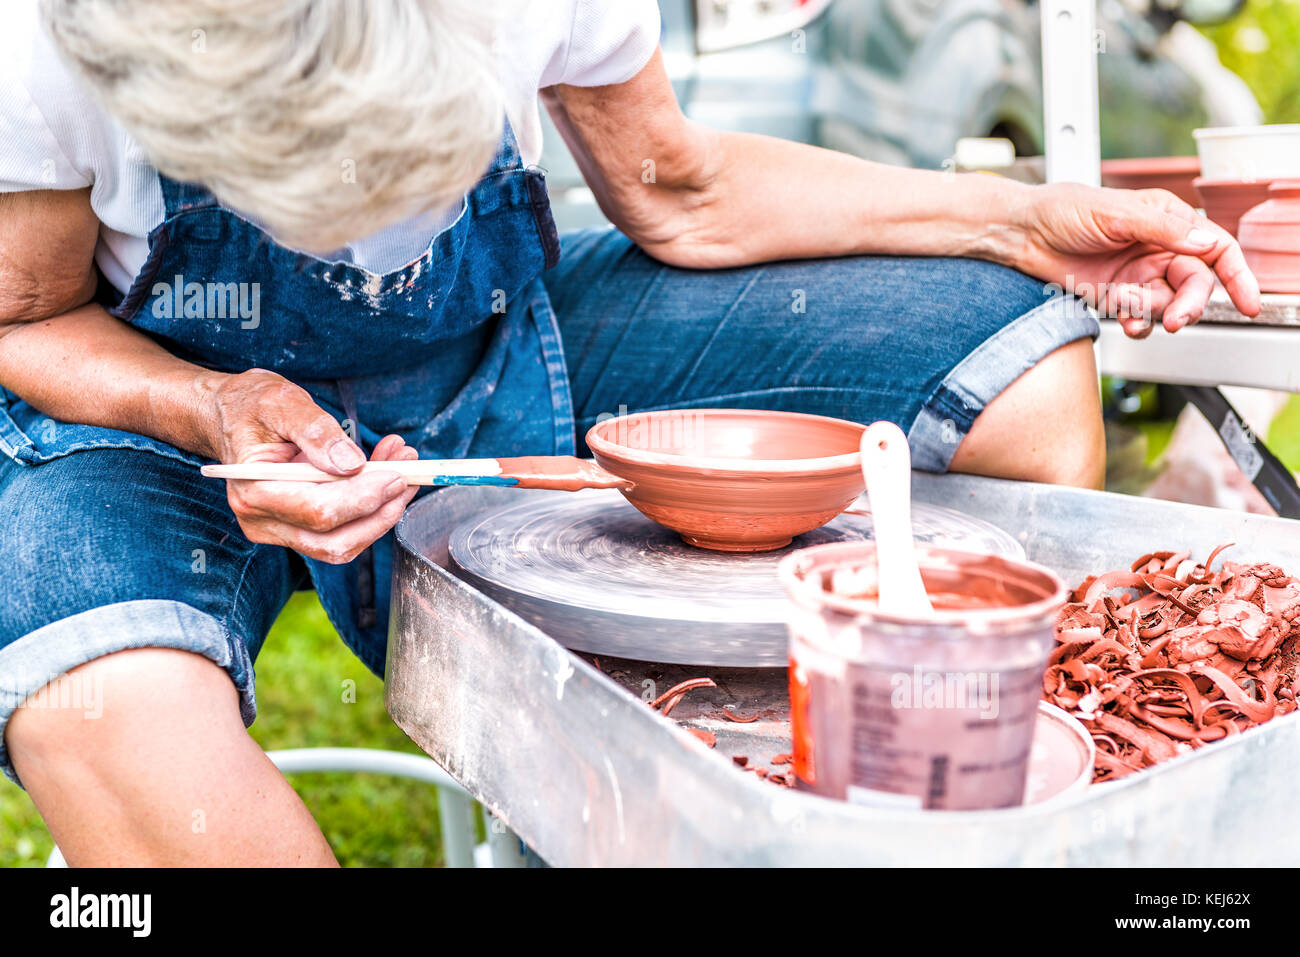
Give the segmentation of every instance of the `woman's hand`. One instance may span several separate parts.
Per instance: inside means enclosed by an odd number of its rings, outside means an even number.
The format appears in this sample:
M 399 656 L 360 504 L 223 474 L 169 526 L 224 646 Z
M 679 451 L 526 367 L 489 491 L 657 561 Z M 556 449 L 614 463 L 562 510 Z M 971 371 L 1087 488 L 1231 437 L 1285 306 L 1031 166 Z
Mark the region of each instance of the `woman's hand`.
M 215 409 L 208 428 L 211 447 L 219 460 L 225 463 L 306 461 L 326 472 L 351 478 L 320 484 L 272 481 L 228 481 L 228 500 L 246 536 L 253 542 L 286 546 L 312 558 L 336 564 L 349 562 L 394 526 L 418 489 L 409 485 L 395 472 L 377 471 L 356 475 L 366 457 L 333 417 L 316 405 L 307 391 L 276 374 L 261 369 L 222 378 L 213 390 Z M 413 460 L 419 455 L 397 435 L 388 435 L 377 445 L 371 461 Z
M 1129 337 L 1146 337 L 1159 318 L 1168 332 L 1174 332 L 1199 319 L 1213 290 L 1216 274 L 1239 311 L 1254 316 L 1260 309 L 1259 287 L 1236 240 L 1225 230 L 1196 213 L 1191 207 L 1168 191 L 1100 189 L 1073 184 L 1058 184 L 1031 189 L 1021 225 L 1026 242 L 1015 264 L 1024 271 L 1076 293 L 1105 314 L 1118 318 Z

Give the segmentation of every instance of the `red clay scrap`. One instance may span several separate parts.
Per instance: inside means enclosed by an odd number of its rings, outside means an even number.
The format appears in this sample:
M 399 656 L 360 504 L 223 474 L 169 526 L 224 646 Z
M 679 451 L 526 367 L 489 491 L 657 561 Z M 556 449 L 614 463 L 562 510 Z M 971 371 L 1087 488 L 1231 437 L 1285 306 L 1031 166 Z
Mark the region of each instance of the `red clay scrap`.
M 687 728 L 686 730 L 711 748 L 715 747 L 716 743 L 716 736 L 712 733 L 706 730 L 693 728 Z
M 713 716 L 721 715 L 721 717 L 735 723 L 751 723 L 758 720 L 759 716 L 758 714 L 746 717 L 738 716 L 724 709 L 718 712 Z
M 1296 710 L 1300 683 L 1300 581 L 1275 565 L 1226 562 L 1215 572 L 1212 564 L 1228 544 L 1215 549 L 1203 565 L 1192 560 L 1189 552 L 1157 552 L 1141 556 L 1130 568 L 1089 577 L 1075 589 L 1057 621 L 1057 644 L 1044 675 L 1044 698 L 1076 716 L 1089 727 L 1097 747 L 1093 783 L 1117 779 Z
M 682 681 L 649 703 L 652 709 L 660 709 L 662 704 L 661 714 L 667 716 L 686 693 L 694 688 L 707 687 L 716 687 L 716 683 L 711 678 L 703 677 Z

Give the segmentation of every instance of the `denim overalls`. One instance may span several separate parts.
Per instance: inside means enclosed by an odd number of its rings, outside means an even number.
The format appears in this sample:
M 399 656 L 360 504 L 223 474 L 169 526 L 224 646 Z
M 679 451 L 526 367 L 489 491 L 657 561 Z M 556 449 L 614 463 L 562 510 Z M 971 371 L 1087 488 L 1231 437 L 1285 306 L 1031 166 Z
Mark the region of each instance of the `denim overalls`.
M 172 353 L 206 367 L 234 373 L 258 367 L 275 371 L 305 387 L 322 407 L 334 415 L 368 452 L 385 433 L 398 433 L 425 458 L 573 453 L 575 424 L 557 322 L 539 275 L 559 259 L 559 243 L 541 172 L 524 168 L 508 122 L 500 149 L 485 175 L 465 198 L 458 218 L 435 237 L 421 257 L 398 271 L 378 276 L 352 264 L 326 261 L 277 246 L 262 229 L 219 203 L 206 189 L 161 178 L 166 218 L 151 234 L 148 261 L 112 314 L 154 337 Z M 363 663 L 383 674 L 392 541 L 388 534 L 361 558 L 342 567 L 307 559 L 310 576 L 331 620 Z M 200 459 L 157 440 L 114 430 L 56 422 L 0 389 L 0 438 L 12 458 L 32 465 L 87 448 L 136 448 L 199 465 Z

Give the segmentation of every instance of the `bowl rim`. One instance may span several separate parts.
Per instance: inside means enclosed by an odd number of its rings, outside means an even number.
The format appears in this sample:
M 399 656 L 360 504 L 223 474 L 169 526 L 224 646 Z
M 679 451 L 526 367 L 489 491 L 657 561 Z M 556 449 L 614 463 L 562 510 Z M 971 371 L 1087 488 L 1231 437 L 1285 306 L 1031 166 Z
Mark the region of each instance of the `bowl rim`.
M 797 459 L 748 459 L 701 457 L 633 449 L 615 443 L 597 434 L 598 430 L 609 427 L 611 423 L 639 418 L 696 413 L 710 414 L 724 413 L 793 418 L 850 425 L 865 431 L 866 426 L 850 420 L 805 413 L 731 408 L 649 410 L 610 418 L 591 426 L 586 435 L 587 444 L 595 454 L 638 465 L 738 474 L 773 472 L 786 475 L 855 470 L 861 469 L 860 451 L 831 456 Z
M 1141 177 L 1146 176 L 1181 176 L 1200 169 L 1201 161 L 1199 155 L 1185 155 L 1150 157 L 1114 157 L 1101 160 L 1101 170 L 1104 175 Z
M 1282 179 L 1292 179 L 1300 177 L 1264 177 L 1251 180 L 1227 179 L 1211 179 L 1203 177 L 1197 177 L 1193 182 L 1193 187 L 1198 190 L 1205 189 L 1216 190 L 1236 188 L 1240 189 L 1251 188 L 1261 188 L 1266 190 L 1275 182 Z

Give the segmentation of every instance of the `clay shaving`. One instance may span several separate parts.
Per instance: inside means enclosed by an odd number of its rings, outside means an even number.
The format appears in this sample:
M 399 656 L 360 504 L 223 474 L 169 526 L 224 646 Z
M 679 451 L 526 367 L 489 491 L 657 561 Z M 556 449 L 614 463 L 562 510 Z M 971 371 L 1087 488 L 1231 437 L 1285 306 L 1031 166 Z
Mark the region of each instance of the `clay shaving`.
M 1158 552 L 1141 556 L 1130 568 L 1087 578 L 1072 594 L 1057 622 L 1057 642 L 1044 676 L 1044 698 L 1078 717 L 1089 727 L 1097 746 L 1093 783 L 1117 779 L 1296 710 L 1300 683 L 1300 581 L 1274 565 L 1224 562 L 1216 572 L 1212 566 L 1226 545 L 1216 548 L 1203 565 L 1192 560 L 1189 552 Z
M 662 715 L 666 717 L 690 690 L 701 688 L 717 688 L 716 683 L 711 678 L 701 677 L 682 681 L 647 704 Z M 787 787 L 795 787 L 795 776 L 792 768 L 770 769 L 749 762 L 749 758 L 743 755 L 733 756 L 733 763 L 744 770 L 755 773 L 757 777 Z M 706 730 L 686 727 L 687 731 L 710 748 L 716 747 L 716 735 Z M 735 723 L 751 723 L 758 720 L 759 715 L 747 716 L 736 716 L 725 710 L 713 712 L 710 716 L 716 719 L 720 716 Z M 773 757 L 770 762 L 773 766 L 788 765 L 791 760 L 791 754 L 783 753 Z M 594 659 L 599 669 L 598 659 Z

